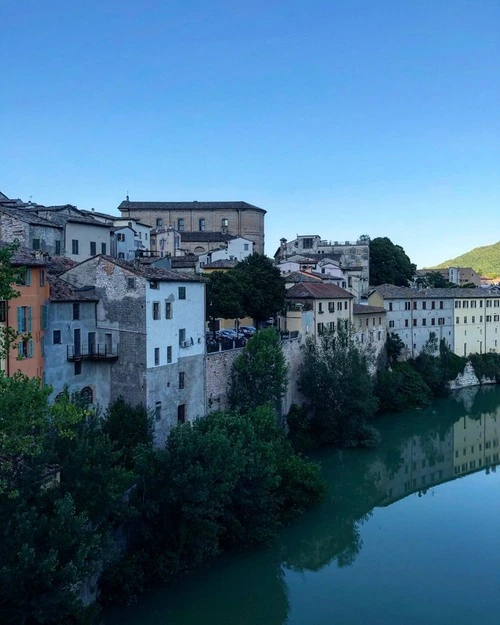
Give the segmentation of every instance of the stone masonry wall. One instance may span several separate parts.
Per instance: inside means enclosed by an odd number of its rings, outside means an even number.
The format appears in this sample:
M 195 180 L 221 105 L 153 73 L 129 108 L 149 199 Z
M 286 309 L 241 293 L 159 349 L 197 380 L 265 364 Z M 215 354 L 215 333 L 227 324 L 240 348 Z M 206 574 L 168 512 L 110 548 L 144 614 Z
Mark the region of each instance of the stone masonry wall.
M 207 413 L 228 409 L 228 393 L 231 373 L 233 362 L 242 350 L 235 349 L 207 354 L 206 361 L 206 403 Z M 282 403 L 282 413 L 286 414 L 293 403 L 299 404 L 303 401 L 299 391 L 297 383 L 299 370 L 302 359 L 301 345 L 300 338 L 283 341 L 283 351 L 289 367 L 289 382 L 287 391 Z

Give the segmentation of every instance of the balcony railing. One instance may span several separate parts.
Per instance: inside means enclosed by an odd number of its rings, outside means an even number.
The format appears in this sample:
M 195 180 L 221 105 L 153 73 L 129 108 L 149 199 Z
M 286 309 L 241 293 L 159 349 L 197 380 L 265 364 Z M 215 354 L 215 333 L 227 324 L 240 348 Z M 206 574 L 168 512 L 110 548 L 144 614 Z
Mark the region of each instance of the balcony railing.
M 118 350 L 116 345 L 114 348 L 107 345 L 98 345 L 100 344 L 94 346 L 80 347 L 72 345 L 67 345 L 67 361 L 81 361 L 85 360 L 98 361 L 115 361 L 118 357 Z

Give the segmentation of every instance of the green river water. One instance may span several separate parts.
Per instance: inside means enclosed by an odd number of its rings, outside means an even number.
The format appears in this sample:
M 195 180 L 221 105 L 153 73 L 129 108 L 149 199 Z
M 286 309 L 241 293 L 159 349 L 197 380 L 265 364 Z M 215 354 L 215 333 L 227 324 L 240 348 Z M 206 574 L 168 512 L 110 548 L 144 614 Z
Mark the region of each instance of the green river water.
M 275 543 L 252 551 L 223 556 L 202 569 L 190 573 L 171 585 L 148 593 L 129 606 L 116 608 L 101 615 L 102 625 L 436 625 L 500 625 L 500 471 L 496 472 L 500 451 L 500 386 L 467 389 L 447 399 L 436 402 L 427 410 L 383 417 L 377 422 L 383 441 L 376 450 L 326 451 L 316 455 L 330 489 L 324 501 L 283 531 Z

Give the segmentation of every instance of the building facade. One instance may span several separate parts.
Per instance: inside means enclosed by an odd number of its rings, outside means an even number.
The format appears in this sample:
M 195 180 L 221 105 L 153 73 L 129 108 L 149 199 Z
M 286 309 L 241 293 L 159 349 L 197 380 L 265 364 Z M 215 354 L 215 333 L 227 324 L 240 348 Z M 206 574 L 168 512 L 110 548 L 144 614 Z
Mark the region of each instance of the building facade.
M 183 237 L 183 233 L 196 233 L 197 241 L 190 241 L 188 236 L 183 238 L 183 246 L 188 246 L 187 251 L 202 254 L 210 251 L 211 234 L 228 234 L 246 238 L 254 242 L 254 252 L 264 253 L 264 219 L 266 211 L 256 206 L 243 202 L 132 202 L 127 199 L 120 204 L 118 208 L 124 220 L 130 217 L 137 219 L 155 229 L 175 228 Z

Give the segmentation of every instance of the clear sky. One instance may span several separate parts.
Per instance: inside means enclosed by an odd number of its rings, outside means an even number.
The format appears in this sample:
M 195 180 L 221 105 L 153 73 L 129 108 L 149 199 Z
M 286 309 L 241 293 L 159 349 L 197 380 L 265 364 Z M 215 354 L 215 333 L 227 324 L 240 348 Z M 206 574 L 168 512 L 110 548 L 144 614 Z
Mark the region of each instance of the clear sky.
M 243 200 L 266 209 L 266 252 L 273 254 L 281 237 L 295 238 L 296 234 L 318 234 L 332 240 L 352 240 L 365 233 L 373 237 L 386 236 L 402 246 L 418 266 L 440 262 L 477 246 L 500 240 L 500 0 L 84 0 L 4 0 L 0 6 L 2 33 L 0 40 L 0 189 L 7 195 L 46 204 L 68 203 L 113 213 L 128 191 L 132 201 Z

